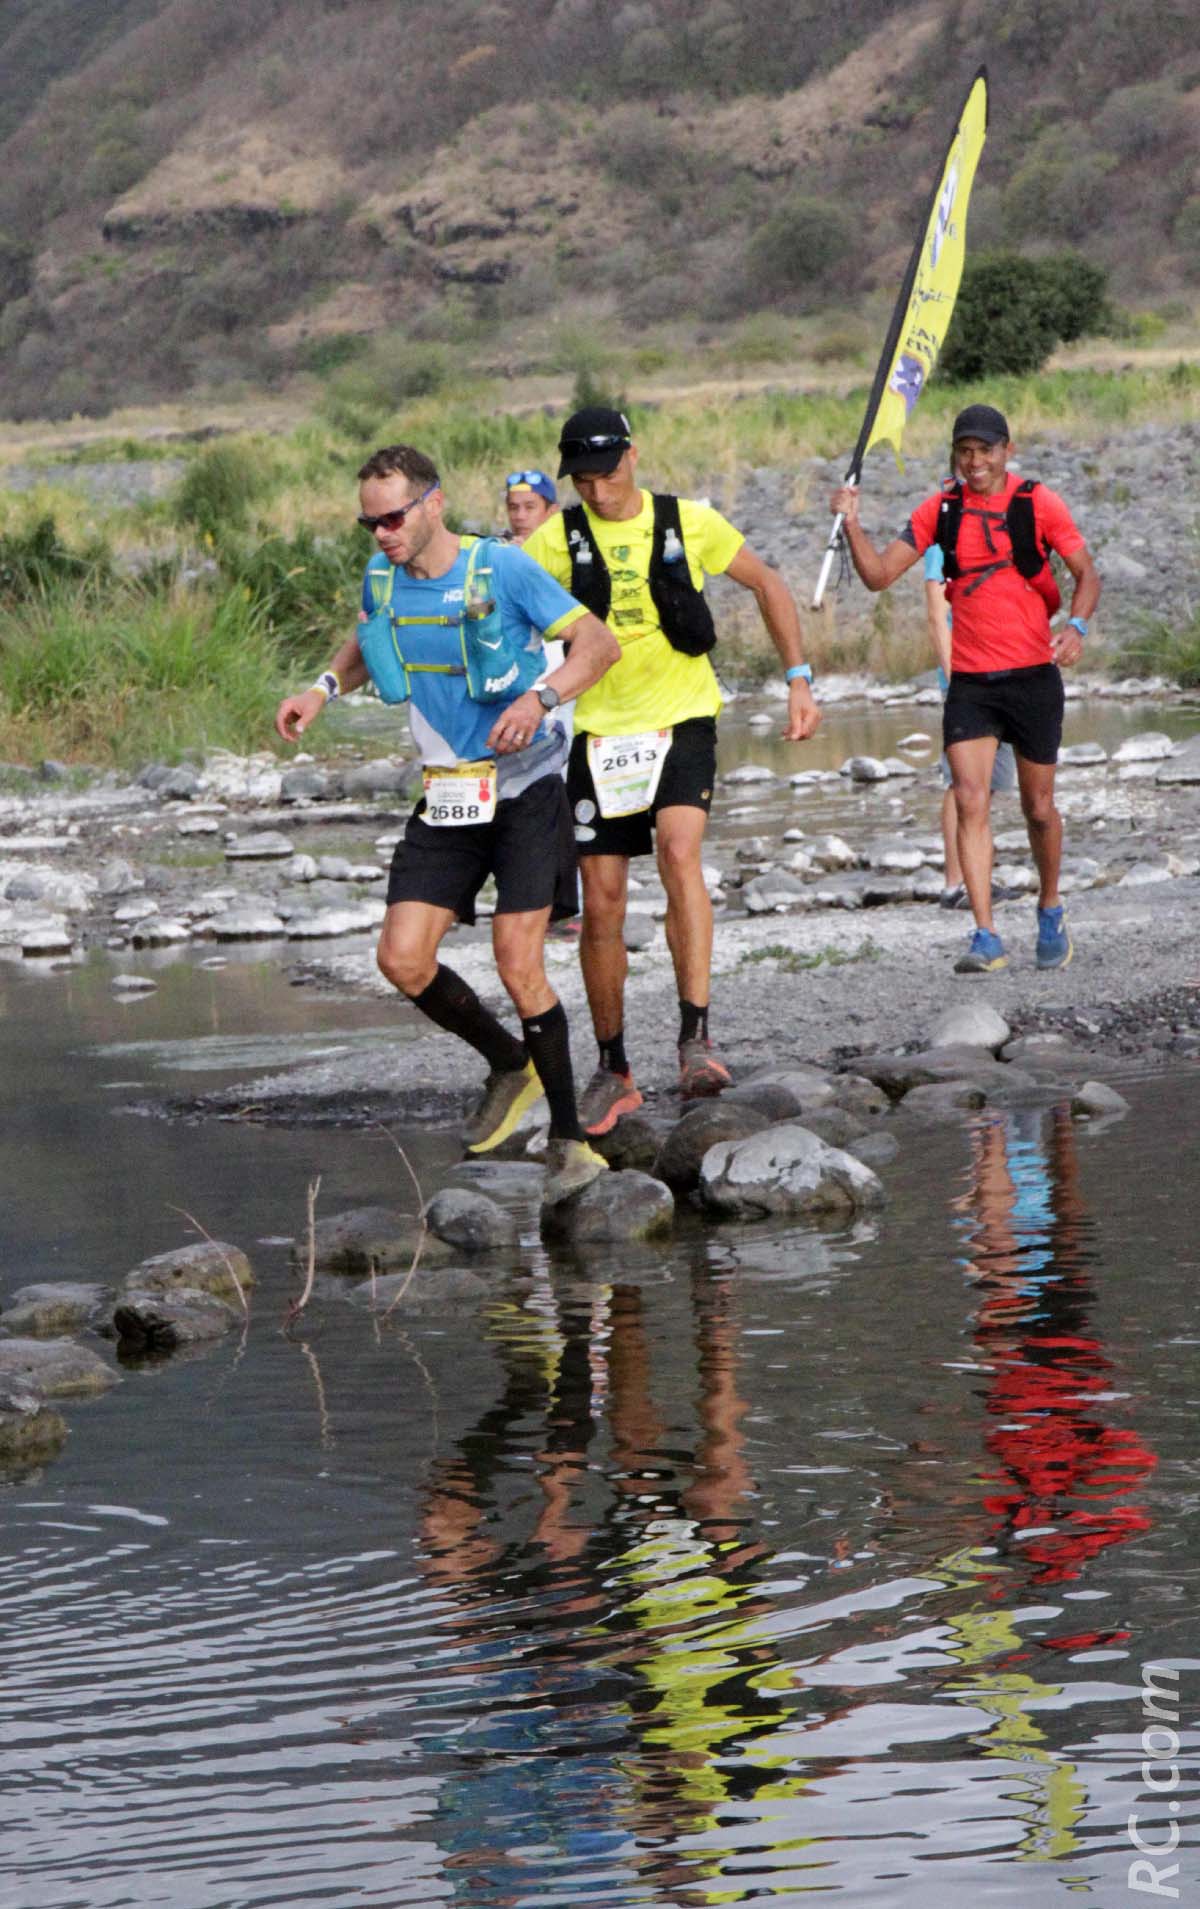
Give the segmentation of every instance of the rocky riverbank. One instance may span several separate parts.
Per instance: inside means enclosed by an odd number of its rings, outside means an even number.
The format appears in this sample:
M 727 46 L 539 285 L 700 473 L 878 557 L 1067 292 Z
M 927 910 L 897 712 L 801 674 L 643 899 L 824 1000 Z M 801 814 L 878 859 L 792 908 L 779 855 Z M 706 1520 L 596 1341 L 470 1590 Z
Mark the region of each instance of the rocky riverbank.
M 1047 976 L 1033 969 L 1033 875 L 1015 801 L 996 805 L 999 928 L 1012 950 L 1012 966 L 981 983 L 950 973 L 968 918 L 943 909 L 936 764 L 937 694 L 920 683 L 879 689 L 828 681 L 823 756 L 778 754 L 776 690 L 738 699 L 729 714 L 705 871 L 717 912 L 713 1034 L 740 1070 L 785 1055 L 829 1064 L 857 1048 L 917 1042 L 948 997 L 979 987 L 1017 1029 L 1056 1026 L 1085 1042 L 1188 1055 L 1195 1048 L 1195 905 L 1200 892 L 1200 733 L 1186 704 L 1165 705 L 1174 735 L 1131 719 L 1119 744 L 1079 740 L 1065 749 L 1059 791 L 1068 833 L 1064 882 L 1077 952 L 1070 968 Z M 151 765 L 133 782 L 108 775 L 79 786 L 62 770 L 9 775 L 0 803 L 0 953 L 25 963 L 73 961 L 102 946 L 115 957 L 113 986 L 131 993 L 154 986 L 152 954 L 220 962 L 226 948 L 255 943 L 303 984 L 391 996 L 372 960 L 390 853 L 411 804 L 417 769 L 403 756 L 356 760 L 353 751 L 332 763 L 213 756 L 200 767 Z M 425 1031 L 400 1002 L 413 1024 L 405 1082 L 394 1079 L 394 1062 L 360 1054 L 256 1082 L 250 1099 L 263 1118 L 336 1117 L 340 1099 L 367 1094 L 393 1113 L 465 1101 L 478 1074 L 473 1055 Z M 628 922 L 630 1049 L 646 1091 L 670 1095 L 674 1065 L 674 984 L 662 926 L 665 898 L 653 868 L 637 866 Z M 550 944 L 551 973 L 573 1018 L 578 1066 L 587 1071 L 590 1051 L 575 940 L 568 932 Z M 888 755 L 838 754 L 835 727 L 858 711 L 889 717 L 898 740 Z M 487 996 L 497 999 L 486 922 L 453 935 L 449 957 Z M 1076 732 L 1100 727 L 1104 704 L 1077 698 Z
M 1190 422 L 1115 428 L 1081 442 L 1041 433 L 1025 438 L 1016 417 L 1009 421 L 1017 439 L 1013 468 L 1050 486 L 1065 498 L 1103 574 L 1104 592 L 1091 640 L 1092 655 L 1127 637 L 1147 619 L 1191 614 L 1200 588 L 1200 545 L 1197 541 L 1197 481 L 1200 477 L 1200 425 Z M 729 507 L 757 551 L 788 574 L 802 604 L 812 590 L 828 530 L 827 499 L 844 474 L 844 463 L 813 458 L 794 470 L 757 469 L 737 478 L 735 486 L 713 485 L 713 501 Z M 946 474 L 946 459 L 907 455 L 901 471 L 888 451 L 877 451 L 868 460 L 862 484 L 862 520 L 877 542 L 885 543 L 900 532 L 914 504 L 937 489 Z M 839 589 L 839 624 L 869 616 L 876 600 L 851 576 Z
M 730 712 L 705 870 L 717 913 L 713 1029 L 738 1078 L 720 1101 L 683 1111 L 674 1086 L 675 989 L 663 930 L 664 896 L 653 869 L 638 866 L 630 903 L 627 1039 L 646 1104 L 602 1142 L 611 1173 L 542 1227 L 546 1247 L 568 1271 L 618 1256 L 625 1278 L 696 1224 L 837 1225 L 871 1222 L 931 1124 L 965 1121 L 982 1109 L 1064 1105 L 1090 1125 L 1124 1116 L 1120 1082 L 1151 1067 L 1193 1065 L 1200 1054 L 1200 739 L 1194 714 L 1177 700 L 1153 711 L 1175 734 L 1129 715 L 1121 741 L 1078 740 L 1066 749 L 1059 793 L 1069 832 L 1064 882 L 1077 953 L 1068 969 L 1044 975 L 1034 968 L 1032 878 L 1015 804 L 997 811 L 999 925 L 1013 956 L 1007 972 L 979 979 L 952 974 L 969 918 L 941 906 L 935 694 L 920 683 L 884 690 L 829 683 L 822 757 L 780 752 L 776 693 L 740 698 Z M 251 946 L 302 987 L 387 998 L 405 1038 L 380 1049 L 362 1046 L 188 1101 L 145 1103 L 157 1116 L 279 1124 L 458 1124 L 479 1086 L 476 1057 L 425 1026 L 380 980 L 372 959 L 389 855 L 411 801 L 416 770 L 406 758 L 327 762 L 215 757 L 196 768 L 150 765 L 136 781 L 12 771 L 0 807 L 0 956 L 34 970 L 110 955 L 112 987 L 134 1003 L 173 959 L 218 964 Z M 203 1349 L 246 1326 L 254 1273 L 240 1248 L 211 1242 L 141 1263 L 114 1286 L 12 1285 L 0 1316 L 0 1466 L 27 1470 L 51 1459 L 67 1433 L 59 1402 L 108 1390 L 124 1366 Z M 500 1158 L 463 1163 L 426 1196 L 424 1224 L 391 1209 L 332 1213 L 313 1227 L 311 1305 L 342 1298 L 375 1311 L 473 1304 L 500 1278 L 528 1273 L 545 1130 L 536 1108 Z M 577 1069 L 585 1079 L 592 1058 L 575 936 L 564 929 L 548 945 L 550 972 L 571 1016 Z M 448 958 L 500 1008 L 485 917 L 452 937 Z M 840 755 L 838 734 L 858 734 L 875 712 L 893 725 L 894 750 Z M 1105 699 L 1079 703 L 1078 729 L 1102 730 Z M 299 1292 L 310 1266 L 307 1241 L 293 1252 Z

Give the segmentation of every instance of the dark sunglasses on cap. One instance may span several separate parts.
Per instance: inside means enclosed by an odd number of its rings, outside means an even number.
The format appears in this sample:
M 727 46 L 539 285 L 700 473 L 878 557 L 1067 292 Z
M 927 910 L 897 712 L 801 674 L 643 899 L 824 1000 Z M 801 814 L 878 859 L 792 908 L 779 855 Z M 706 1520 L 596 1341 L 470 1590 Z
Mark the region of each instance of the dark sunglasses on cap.
M 595 434 L 587 437 L 573 437 L 560 440 L 559 448 L 561 455 L 571 457 L 589 452 L 605 452 L 629 447 L 632 439 L 626 434 Z
M 537 470 L 511 471 L 506 477 L 505 482 L 506 488 L 510 489 L 520 485 L 527 485 L 532 488 L 545 483 L 545 474 Z
M 372 534 L 380 528 L 390 533 L 401 529 L 409 516 L 418 506 L 431 496 L 439 486 L 435 484 L 430 486 L 418 497 L 407 504 L 384 512 L 376 516 L 360 513 L 357 518 L 358 524 Z

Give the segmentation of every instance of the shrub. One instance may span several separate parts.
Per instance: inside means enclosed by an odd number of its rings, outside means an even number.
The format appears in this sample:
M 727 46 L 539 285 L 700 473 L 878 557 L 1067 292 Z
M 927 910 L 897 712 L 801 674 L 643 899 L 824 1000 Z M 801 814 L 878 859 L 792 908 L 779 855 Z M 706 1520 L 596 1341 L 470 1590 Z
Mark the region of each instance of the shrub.
M 370 550 L 360 530 L 354 525 L 335 537 L 316 538 L 306 527 L 290 537 L 274 536 L 257 541 L 227 540 L 217 551 L 222 574 L 242 590 L 248 602 L 263 614 L 263 628 L 277 637 L 285 653 L 299 661 L 318 661 L 327 655 L 332 640 L 343 638 L 354 622 L 358 606 L 362 571 Z
M 1068 237 L 1088 224 L 1100 223 L 1111 199 L 1109 176 L 1118 163 L 1114 155 L 1082 144 L 1079 129 L 1054 125 L 1037 140 L 1023 164 L 1016 169 L 1004 191 L 1002 203 L 1005 226 L 1011 238 L 1019 242 Z
M 1175 219 L 1172 234 L 1175 244 L 1181 255 L 1183 269 L 1186 277 L 1193 282 L 1200 280 L 1200 195 L 1194 195 L 1186 199 Z
M 1111 318 L 1105 294 L 1106 276 L 1101 268 L 1071 252 L 1035 260 L 1010 253 L 995 253 L 967 259 L 951 324 L 938 367 L 938 376 L 949 382 L 967 382 L 998 374 L 1028 375 L 1039 370 L 1060 341 L 1068 341 L 1104 328 Z
M 203 535 L 216 538 L 229 529 L 239 527 L 245 522 L 250 506 L 265 493 L 271 478 L 261 454 L 246 445 L 218 444 L 201 451 L 181 480 L 174 501 L 175 521 Z
M 1096 120 L 1096 130 L 1102 144 L 1124 159 L 1143 159 L 1177 136 L 1187 123 L 1187 109 L 1173 80 L 1168 79 L 1119 88 L 1104 101 Z
M 107 545 L 97 539 L 80 553 L 70 550 L 61 542 L 53 517 L 45 514 L 27 530 L 0 534 L 0 604 L 11 607 L 24 603 L 65 584 L 103 586 L 112 578 L 112 560 Z
M 802 193 L 793 193 L 785 197 L 750 240 L 746 250 L 746 272 L 761 294 L 803 292 L 821 285 L 848 256 L 852 246 L 843 212 L 835 205 Z
M 363 355 L 332 374 L 320 404 L 321 413 L 338 429 L 358 439 L 375 436 L 383 422 L 410 401 L 437 393 L 451 377 L 452 357 L 446 346 L 432 342 L 415 342 L 392 336 L 373 341 Z

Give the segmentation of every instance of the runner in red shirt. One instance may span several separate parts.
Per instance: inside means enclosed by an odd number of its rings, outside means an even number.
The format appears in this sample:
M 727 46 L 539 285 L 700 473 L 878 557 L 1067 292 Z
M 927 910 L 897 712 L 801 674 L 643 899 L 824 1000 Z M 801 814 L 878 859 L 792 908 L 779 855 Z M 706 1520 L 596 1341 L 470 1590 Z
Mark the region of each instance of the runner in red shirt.
M 858 489 L 843 485 L 831 499 L 831 509 L 843 515 L 851 557 L 860 579 L 873 593 L 886 589 L 918 560 L 952 518 L 956 497 L 961 496 L 961 516 L 947 556 L 948 596 L 953 611 L 951 680 L 943 715 L 944 745 L 951 769 L 958 819 L 958 852 L 976 927 L 969 951 L 954 964 L 958 973 L 989 973 L 1008 965 L 1003 945 L 994 928 L 991 899 L 990 784 L 997 745 L 1008 740 L 1016 755 L 1021 802 L 1040 883 L 1036 966 L 1060 968 L 1071 959 L 1072 945 L 1058 891 L 1063 825 L 1054 801 L 1055 771 L 1062 732 L 1063 689 L 1059 666 L 1076 663 L 1102 588 L 1093 560 L 1062 498 L 1039 483 L 1027 490 L 1007 466 L 1014 450 L 1004 416 L 991 405 L 972 404 L 959 414 L 953 429 L 953 466 L 961 481 L 961 494 L 954 482 L 916 507 L 902 535 L 880 552 L 860 525 Z M 1052 549 L 1063 559 L 1075 582 L 1067 624 L 1056 632 L 1049 627 L 1059 599 L 1045 554 Z M 1021 537 L 1020 522 L 1032 527 L 1032 537 Z

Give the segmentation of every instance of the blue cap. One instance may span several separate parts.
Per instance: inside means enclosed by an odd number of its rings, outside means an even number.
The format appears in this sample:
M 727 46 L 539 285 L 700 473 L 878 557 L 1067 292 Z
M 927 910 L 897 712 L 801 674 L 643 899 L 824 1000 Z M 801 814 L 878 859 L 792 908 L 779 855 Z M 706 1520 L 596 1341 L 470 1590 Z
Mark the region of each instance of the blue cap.
M 534 469 L 511 471 L 505 479 L 506 491 L 510 492 L 527 489 L 537 494 L 552 505 L 558 501 L 555 482 L 549 475 L 542 471 Z

